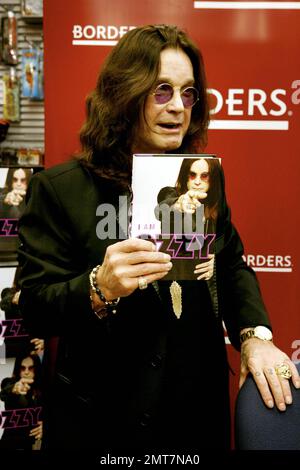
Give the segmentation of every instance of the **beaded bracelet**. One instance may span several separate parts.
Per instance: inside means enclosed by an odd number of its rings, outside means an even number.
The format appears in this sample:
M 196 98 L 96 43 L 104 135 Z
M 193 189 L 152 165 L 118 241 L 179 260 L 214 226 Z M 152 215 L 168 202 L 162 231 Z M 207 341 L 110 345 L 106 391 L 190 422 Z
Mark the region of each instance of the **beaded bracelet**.
M 97 311 L 94 307 L 94 301 L 92 295 L 90 295 L 90 299 L 92 307 L 94 313 L 97 317 L 97 318 L 101 320 L 106 317 L 108 316 L 108 312 L 106 307 L 104 304 L 104 306 L 102 305 Z
M 120 297 L 117 298 L 110 301 L 107 300 L 101 291 L 97 283 L 97 278 L 96 280 L 97 273 L 101 266 L 102 265 L 97 265 L 97 266 L 93 268 L 89 276 L 90 284 L 92 291 L 96 293 L 99 297 L 101 301 L 106 305 L 97 311 L 94 311 L 96 315 L 100 318 L 98 314 L 102 310 L 106 310 L 107 314 L 111 311 L 114 315 L 116 312 L 116 307 L 120 301 Z M 101 318 L 102 318 L 107 315 L 102 314 Z

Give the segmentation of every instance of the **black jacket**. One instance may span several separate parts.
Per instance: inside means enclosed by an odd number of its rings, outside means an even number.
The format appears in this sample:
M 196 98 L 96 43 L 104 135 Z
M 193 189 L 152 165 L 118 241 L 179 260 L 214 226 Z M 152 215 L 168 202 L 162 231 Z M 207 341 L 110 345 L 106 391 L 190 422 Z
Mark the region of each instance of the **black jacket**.
M 71 420 L 73 405 L 84 420 L 88 407 L 104 428 L 98 428 L 100 435 L 109 435 L 109 425 L 115 440 L 117 433 L 124 442 L 124 436 L 140 436 L 140 431 L 133 431 L 138 419 L 145 434 L 144 417 L 158 414 L 167 368 L 169 384 L 175 378 L 178 370 L 182 370 L 182 396 L 189 390 L 191 379 L 197 369 L 197 380 L 200 384 L 199 359 L 207 351 L 219 366 L 218 372 L 224 376 L 223 391 L 227 386 L 227 367 L 221 319 L 225 321 L 230 338 L 235 347 L 239 348 L 239 330 L 244 327 L 269 324 L 255 275 L 242 259 L 243 247 L 240 239 L 230 220 L 230 211 L 224 198 L 218 220 L 216 246 L 216 265 L 220 318 L 214 317 L 207 283 L 191 282 L 183 285 L 183 313 L 181 323 L 175 320 L 168 297 L 168 281 L 160 282 L 160 298 L 152 286 L 121 299 L 116 316 L 99 322 L 92 310 L 89 297 L 89 271 L 102 261 L 107 247 L 115 240 L 98 240 L 95 227 L 99 221 L 95 211 L 99 204 L 110 202 L 117 207 L 119 195 L 113 193 L 109 184 L 96 178 L 75 160 L 38 174 L 32 178 L 27 195 L 27 207 L 20 223 L 19 233 L 21 238 L 20 261 L 22 265 L 20 306 L 31 334 L 40 337 L 59 337 L 57 354 L 53 365 L 54 387 L 48 402 L 54 403 L 57 411 L 56 425 L 64 418 Z M 76 430 L 74 422 L 69 432 L 69 442 L 84 439 L 82 426 Z M 53 408 L 49 420 L 54 428 Z M 70 406 L 67 412 L 65 402 Z

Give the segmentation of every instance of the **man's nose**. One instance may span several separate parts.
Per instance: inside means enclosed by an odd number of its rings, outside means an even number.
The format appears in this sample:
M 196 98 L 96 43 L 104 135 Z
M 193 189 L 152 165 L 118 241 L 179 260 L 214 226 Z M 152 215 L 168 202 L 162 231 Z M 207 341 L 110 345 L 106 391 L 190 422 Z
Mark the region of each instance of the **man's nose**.
M 174 110 L 177 112 L 181 112 L 184 111 L 184 107 L 182 99 L 180 92 L 180 90 L 174 90 L 173 95 L 170 101 L 169 102 L 169 109 Z

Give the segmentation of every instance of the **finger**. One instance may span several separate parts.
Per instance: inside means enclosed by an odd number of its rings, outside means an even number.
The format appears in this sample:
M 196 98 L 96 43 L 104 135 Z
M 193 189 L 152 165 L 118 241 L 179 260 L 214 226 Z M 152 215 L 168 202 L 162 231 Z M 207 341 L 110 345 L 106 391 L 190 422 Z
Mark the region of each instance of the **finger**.
M 42 431 L 41 427 L 39 425 L 38 427 L 31 430 L 30 433 L 31 436 L 36 436 L 41 435 Z
M 194 274 L 207 274 L 212 275 L 213 273 L 213 269 L 209 267 L 203 269 L 202 268 L 196 269 L 194 270 Z
M 196 208 L 195 203 L 194 205 L 193 200 L 189 199 L 190 200 L 183 201 L 182 204 L 182 208 L 184 212 L 191 213 L 192 210 L 194 212 Z
M 131 239 L 121 241 L 109 246 L 107 249 L 107 254 L 117 252 L 129 253 L 137 251 L 156 251 L 156 247 L 151 241 L 142 239 L 143 238 L 129 238 Z
M 182 209 L 182 212 L 192 214 L 194 213 L 196 208 L 192 201 L 192 200 L 188 199 L 190 200 L 184 201 L 183 201 L 181 205 Z
M 211 262 L 207 262 L 196 266 L 195 270 L 197 270 L 200 274 L 200 272 L 204 272 L 208 270 L 210 270 L 208 269 L 212 267 Z
M 118 282 L 118 285 L 113 292 L 114 297 L 120 296 L 127 296 L 139 287 L 139 278 L 144 277 L 148 284 L 163 278 L 169 271 L 165 269 L 160 271 L 156 270 L 156 271 L 149 272 L 149 270 L 141 271 L 136 271 L 136 276 L 129 277 L 128 271 L 125 272 L 123 278 L 121 277 Z M 161 265 L 157 268 L 160 269 Z
M 244 383 L 246 379 L 248 374 L 248 370 L 245 367 L 241 366 L 241 369 L 239 381 L 239 389 L 241 388 Z
M 168 272 L 173 266 L 171 262 L 167 263 L 144 263 L 136 265 L 125 266 L 121 269 L 119 269 L 118 274 L 118 278 L 136 278 L 142 276 L 148 276 L 154 274 L 159 274 L 163 272 Z
M 199 200 L 195 198 L 193 198 L 193 201 L 192 201 L 196 208 L 197 208 L 201 206 L 201 202 L 199 202 Z
M 213 265 L 210 261 L 209 263 L 198 264 L 195 269 L 195 271 L 198 271 L 198 273 L 204 273 L 209 271 L 213 271 Z
M 105 280 L 110 279 L 111 281 L 120 279 L 122 277 L 134 277 L 153 272 L 171 269 L 169 265 L 171 258 L 171 256 L 165 253 L 156 251 L 153 252 L 139 251 L 124 254 L 120 257 L 120 253 L 114 253 L 109 255 L 109 259 L 102 265 L 98 273 L 98 282 L 101 286 L 101 280 Z M 152 265 L 150 270 L 148 265 Z
M 158 252 L 156 253 L 152 253 L 156 256 L 134 256 L 134 254 L 130 254 L 125 258 L 121 261 L 119 265 L 114 266 L 115 262 L 113 261 L 107 268 L 104 272 L 104 277 L 107 276 L 111 279 L 115 279 L 117 281 L 122 278 L 126 278 L 135 277 L 156 272 L 167 271 L 171 269 L 172 263 L 170 262 L 171 258 L 168 254 Z
M 289 387 L 288 383 L 284 384 L 283 383 L 284 380 L 287 382 L 287 379 L 284 379 L 279 378 L 276 373 L 274 368 L 265 368 L 264 371 L 265 376 L 267 380 L 277 407 L 280 411 L 285 411 L 286 409 L 284 391 L 287 391 L 287 385 L 289 389 Z M 290 400 L 291 398 L 291 393 L 289 392 Z
M 203 267 L 212 267 L 214 264 L 214 259 L 213 261 L 214 255 L 212 254 L 211 256 L 211 254 L 206 257 L 209 258 L 209 261 L 202 262 L 201 264 L 196 265 L 195 269 L 199 269 Z
M 290 384 L 289 380 L 283 377 L 279 376 L 278 377 L 278 378 L 281 384 L 283 394 L 285 399 L 285 403 L 289 405 L 290 404 L 291 404 L 293 400 L 291 390 Z M 297 369 L 292 361 L 287 361 L 286 359 L 285 363 L 287 364 L 291 371 L 292 375 L 292 381 L 296 388 L 298 389 L 297 384 L 299 380 L 299 375 Z
M 134 265 L 144 263 L 160 263 L 165 264 L 171 261 L 171 257 L 169 254 L 157 251 L 153 252 L 141 251 L 136 252 L 127 254 L 121 259 L 119 257 L 119 263 Z M 116 262 L 118 262 L 117 259 Z
M 256 371 L 251 372 L 255 382 L 261 395 L 264 402 L 268 408 L 273 408 L 274 404 L 273 396 L 272 395 L 266 378 L 263 372 L 263 371 L 256 370 Z M 280 385 L 279 386 L 281 389 Z
M 155 281 L 159 280 L 166 276 L 168 273 L 168 271 L 164 271 L 160 273 L 150 274 L 152 275 L 147 275 L 147 280 L 148 284 L 150 284 Z
M 207 280 L 211 279 L 211 278 L 213 274 L 211 273 L 206 273 L 204 274 L 203 274 L 197 277 L 197 280 Z
M 31 388 L 30 385 L 25 384 L 21 386 L 21 390 L 25 392 L 26 394 L 30 389 Z
M 300 388 L 300 377 L 297 369 L 295 365 L 291 360 L 289 363 L 289 365 L 292 375 L 292 377 L 291 377 L 293 385 L 297 388 Z
M 41 432 L 37 431 L 39 432 L 30 432 L 29 435 L 30 437 L 34 437 L 36 439 L 41 439 L 42 435 L 41 436 Z
M 20 204 L 20 203 L 23 199 L 21 196 L 17 195 L 16 194 L 12 200 L 12 203 L 13 205 Z
M 195 210 L 196 209 L 185 209 L 182 211 L 188 214 L 194 214 Z
M 195 206 L 194 202 L 189 202 L 191 203 L 186 203 L 184 208 L 186 212 L 188 210 L 193 210 L 193 212 L 196 208 L 196 204 Z
M 201 200 L 206 198 L 207 197 L 207 193 L 202 191 L 198 191 L 196 195 L 195 196 L 196 198 Z
M 289 380 L 281 377 L 279 377 L 279 381 L 281 384 L 282 391 L 284 398 L 285 404 L 289 405 L 293 402 L 292 395 Z
M 148 285 L 163 278 L 164 277 L 168 274 L 168 271 L 164 271 L 160 273 L 150 274 L 146 276 L 143 276 L 146 281 Z M 130 286 L 128 283 L 128 290 L 130 290 L 132 292 L 137 289 L 139 288 L 139 277 L 130 280 Z

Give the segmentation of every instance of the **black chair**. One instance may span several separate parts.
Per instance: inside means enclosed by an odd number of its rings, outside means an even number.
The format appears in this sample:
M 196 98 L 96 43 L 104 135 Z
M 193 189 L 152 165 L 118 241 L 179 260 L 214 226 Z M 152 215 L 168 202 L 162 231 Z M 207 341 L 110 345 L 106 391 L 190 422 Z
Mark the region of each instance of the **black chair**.
M 269 410 L 264 404 L 252 376 L 249 375 L 246 380 L 237 397 L 235 413 L 235 444 L 237 450 L 300 450 L 300 389 L 296 389 L 291 383 L 293 401 L 293 405 L 287 405 L 286 411 L 282 412 L 275 407 Z M 300 362 L 296 367 L 300 373 Z

